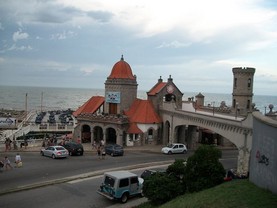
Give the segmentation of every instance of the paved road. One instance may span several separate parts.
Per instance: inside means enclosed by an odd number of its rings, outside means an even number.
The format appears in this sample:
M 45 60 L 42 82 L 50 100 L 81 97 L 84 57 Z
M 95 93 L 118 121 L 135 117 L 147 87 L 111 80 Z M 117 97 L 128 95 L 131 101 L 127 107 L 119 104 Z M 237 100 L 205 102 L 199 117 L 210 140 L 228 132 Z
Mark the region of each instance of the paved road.
M 44 198 L 40 198 L 38 194 L 42 192 L 48 200 L 45 205 L 45 207 L 51 206 L 51 198 L 56 200 L 57 194 L 55 193 L 61 190 L 71 193 L 74 197 L 79 195 L 78 189 L 82 190 L 98 188 L 100 181 L 92 182 L 90 183 L 95 183 L 94 187 L 77 187 L 70 181 L 80 180 L 80 184 L 87 185 L 83 181 L 89 180 L 94 176 L 101 176 L 108 169 L 132 169 L 160 164 L 166 164 L 171 163 L 177 158 L 184 158 L 192 154 L 192 151 L 185 155 L 181 154 L 175 155 L 164 155 L 160 153 L 160 147 L 155 146 L 155 148 L 143 149 L 127 148 L 126 153 L 123 157 L 113 157 L 107 156 L 105 160 L 98 160 L 96 156 L 96 152 L 92 151 L 90 147 L 85 145 L 85 156 L 80 156 L 70 157 L 66 159 L 58 159 L 54 160 L 50 158 L 40 156 L 38 151 L 40 147 L 29 148 L 20 152 L 24 162 L 24 167 L 8 171 L 0 172 L 0 203 L 0 207 L 21 207 L 19 206 L 11 206 L 12 197 L 19 198 L 23 201 L 27 194 L 38 198 L 36 201 L 42 202 Z M 227 169 L 236 167 L 237 159 L 237 151 L 233 150 L 224 150 L 222 162 L 225 168 Z M 12 161 L 16 152 L 2 152 L 0 154 L 0 158 L 3 158 L 7 154 Z M 2 198 L 10 206 L 1 206 Z M 67 206 L 68 208 L 67 199 L 60 205 L 63 207 Z M 30 205 L 28 200 L 23 207 L 36 207 Z M 91 207 L 95 204 L 88 201 L 86 201 L 87 204 L 91 204 Z M 41 189 L 32 189 L 35 187 L 44 187 Z M 27 191 L 16 192 L 19 190 L 26 190 L 31 189 Z M 65 192 L 63 197 L 69 197 Z M 99 207 L 105 207 L 108 205 L 102 206 L 100 202 Z M 33 199 L 33 197 L 26 197 L 29 199 Z M 138 200 L 145 200 L 144 197 Z M 49 184 L 54 184 L 54 186 L 49 186 Z M 97 196 L 92 196 L 99 200 Z M 133 201 L 137 203 L 137 199 Z

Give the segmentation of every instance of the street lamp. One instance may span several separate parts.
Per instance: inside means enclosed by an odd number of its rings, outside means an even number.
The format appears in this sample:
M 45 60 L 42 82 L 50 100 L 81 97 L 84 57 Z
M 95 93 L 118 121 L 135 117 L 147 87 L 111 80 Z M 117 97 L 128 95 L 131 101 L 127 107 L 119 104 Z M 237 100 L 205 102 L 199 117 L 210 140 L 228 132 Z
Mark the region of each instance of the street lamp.
M 215 112 L 214 106 L 215 102 L 214 101 L 212 102 L 213 106 L 213 117 L 214 115 L 214 110 Z

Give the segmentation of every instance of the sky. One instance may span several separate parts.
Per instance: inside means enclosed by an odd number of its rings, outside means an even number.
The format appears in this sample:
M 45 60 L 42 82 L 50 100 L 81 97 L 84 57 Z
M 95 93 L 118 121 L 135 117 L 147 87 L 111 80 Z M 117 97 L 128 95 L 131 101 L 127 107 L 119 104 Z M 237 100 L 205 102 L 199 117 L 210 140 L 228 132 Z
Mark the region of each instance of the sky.
M 137 76 L 138 89 L 148 91 L 155 85 L 160 77 L 165 81 L 171 76 L 176 86 L 183 92 L 232 93 L 233 81 L 232 67 L 252 67 L 256 68 L 253 93 L 257 95 L 270 95 L 277 96 L 277 0 L 271 0 L 169 0 L 47 0 L 0 0 L 0 85 L 87 88 L 92 89 L 97 88 L 104 89 L 106 79 L 110 74 L 113 66 L 123 55 L 126 62 L 131 66 L 133 74 Z

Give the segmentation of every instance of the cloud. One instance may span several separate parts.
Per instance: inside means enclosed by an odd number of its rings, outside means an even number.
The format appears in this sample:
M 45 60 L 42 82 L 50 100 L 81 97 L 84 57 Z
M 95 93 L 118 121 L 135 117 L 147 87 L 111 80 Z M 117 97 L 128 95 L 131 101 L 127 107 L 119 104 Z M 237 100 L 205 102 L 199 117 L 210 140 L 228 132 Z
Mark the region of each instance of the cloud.
M 18 31 L 13 34 L 13 40 L 16 42 L 19 40 L 27 39 L 29 36 L 29 34 L 21 31 L 21 30 Z
M 85 67 L 86 68 L 82 68 L 79 70 L 83 73 L 81 74 L 88 75 L 92 74 L 95 70 L 93 68 L 89 68 Z
M 71 38 L 77 35 L 78 34 L 72 31 L 64 31 L 61 33 L 52 34 L 50 39 L 53 40 L 61 40 L 69 38 Z
M 33 49 L 30 45 L 26 46 L 21 45 L 23 46 L 16 46 L 16 44 L 14 44 L 9 48 L 6 50 L 11 51 L 29 51 Z
M 88 14 L 87 15 L 95 20 L 99 22 L 105 23 L 110 21 L 113 16 L 114 15 L 110 12 L 104 11 L 90 11 L 86 13 Z
M 191 43 L 182 43 L 178 41 L 173 41 L 169 43 L 164 42 L 160 45 L 156 48 L 176 48 L 187 47 L 191 45 Z

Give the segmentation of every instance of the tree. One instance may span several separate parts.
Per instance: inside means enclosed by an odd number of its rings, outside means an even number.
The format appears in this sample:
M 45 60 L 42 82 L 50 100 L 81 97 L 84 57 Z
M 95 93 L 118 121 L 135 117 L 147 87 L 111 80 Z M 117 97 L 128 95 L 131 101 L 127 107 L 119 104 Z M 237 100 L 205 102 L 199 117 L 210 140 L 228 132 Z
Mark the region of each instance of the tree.
M 220 184 L 224 181 L 225 171 L 223 165 L 218 161 L 222 154 L 221 151 L 213 146 L 209 145 L 202 145 L 195 151 L 194 155 L 188 158 L 185 169 L 185 181 L 187 188 L 189 192 L 195 192 L 200 191 L 204 189 L 210 188 Z

